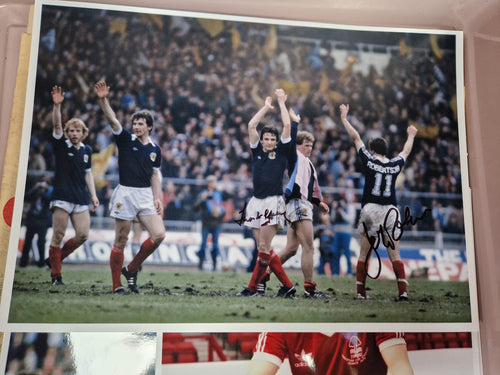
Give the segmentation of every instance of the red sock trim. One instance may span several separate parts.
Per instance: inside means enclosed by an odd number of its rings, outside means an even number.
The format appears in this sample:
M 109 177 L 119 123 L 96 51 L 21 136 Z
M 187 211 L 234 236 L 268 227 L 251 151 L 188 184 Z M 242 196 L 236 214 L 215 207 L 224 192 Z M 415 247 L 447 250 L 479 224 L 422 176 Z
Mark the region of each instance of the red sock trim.
M 254 292 L 257 290 L 258 283 L 263 280 L 267 273 L 267 268 L 269 264 L 270 258 L 270 254 L 263 253 L 259 251 L 256 263 L 253 270 L 251 278 L 247 287 Z
M 358 260 L 356 267 L 356 283 L 357 293 L 358 293 L 364 296 L 366 295 L 365 287 L 367 274 L 366 272 L 365 265 L 366 265 L 365 261 L 362 261 Z
M 49 248 L 49 258 L 51 266 L 51 276 L 53 277 L 57 277 L 61 276 L 61 248 L 57 246 L 50 245 Z
M 129 271 L 133 273 L 137 272 L 142 264 L 146 258 L 154 252 L 158 246 L 154 242 L 151 238 L 147 238 L 142 244 L 138 252 L 134 257 L 127 267 Z
M 291 282 L 282 266 L 279 256 L 276 253 L 272 252 L 271 259 L 269 266 L 271 270 L 277 277 L 281 284 L 287 287 L 289 287 L 293 286 L 292 282 Z
M 71 253 L 77 249 L 79 245 L 75 243 L 75 242 L 74 238 L 71 238 L 67 240 L 63 246 L 61 252 L 61 261 L 71 254 Z
M 114 245 L 111 251 L 110 256 L 110 265 L 111 275 L 112 279 L 113 291 L 117 288 L 122 286 L 121 281 L 121 270 L 123 266 L 124 256 L 123 250 Z
M 306 281 L 304 283 L 304 289 L 309 293 L 315 292 L 317 284 L 315 281 L 310 282 Z
M 393 261 L 392 263 L 395 274 L 397 281 L 399 296 L 407 291 L 407 287 L 406 280 L 405 271 L 403 262 L 398 260 L 399 261 Z

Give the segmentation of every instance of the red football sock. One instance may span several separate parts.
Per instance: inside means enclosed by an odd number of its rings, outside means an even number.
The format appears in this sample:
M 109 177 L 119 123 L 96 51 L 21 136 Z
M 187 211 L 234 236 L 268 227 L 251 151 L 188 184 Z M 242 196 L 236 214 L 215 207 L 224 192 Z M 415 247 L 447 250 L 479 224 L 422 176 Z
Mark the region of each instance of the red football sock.
M 267 268 L 269 264 L 270 259 L 271 255 L 262 252 L 258 252 L 258 257 L 249 283 L 248 288 L 254 292 L 257 290 L 258 283 L 265 277 Z
M 142 244 L 138 253 L 134 257 L 127 267 L 128 271 L 132 273 L 137 272 L 144 261 L 147 257 L 153 253 L 158 246 L 154 242 L 151 238 L 147 238 Z
M 304 283 L 304 287 L 305 291 L 309 293 L 313 293 L 316 289 L 317 283 L 314 281 L 310 282 L 306 281 Z
M 61 276 L 61 248 L 57 246 L 50 245 L 49 248 L 49 258 L 51 266 L 51 274 L 52 278 L 59 277 Z
M 117 288 L 122 286 L 121 281 L 121 270 L 123 266 L 124 256 L 123 250 L 114 245 L 111 251 L 110 258 L 110 266 L 112 279 L 113 291 Z
M 392 262 L 393 268 L 397 281 L 399 295 L 401 295 L 407 291 L 407 281 L 406 279 L 404 265 L 402 261 L 398 260 Z
M 289 287 L 293 286 L 292 282 L 291 282 L 282 266 L 279 256 L 272 251 L 271 258 L 269 266 L 271 270 L 277 277 L 281 284 L 287 287 Z
M 365 268 L 365 261 L 358 260 L 356 268 L 356 281 L 357 293 L 361 294 L 362 296 L 366 296 L 365 286 L 367 274 L 367 270 Z
M 76 244 L 74 238 L 71 238 L 67 240 L 63 246 L 61 252 L 61 261 L 71 254 L 79 245 Z

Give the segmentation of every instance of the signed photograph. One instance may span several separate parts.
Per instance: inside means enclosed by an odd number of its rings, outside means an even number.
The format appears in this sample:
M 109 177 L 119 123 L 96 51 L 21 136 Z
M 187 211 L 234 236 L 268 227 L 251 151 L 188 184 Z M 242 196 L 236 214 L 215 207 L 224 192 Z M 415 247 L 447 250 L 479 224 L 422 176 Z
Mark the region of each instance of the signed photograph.
M 31 53 L 16 199 L 0 315 L 10 323 L 415 323 L 460 323 L 477 324 L 473 243 L 466 156 L 463 79 L 463 34 L 458 31 L 366 28 L 330 24 L 42 0 L 35 5 Z

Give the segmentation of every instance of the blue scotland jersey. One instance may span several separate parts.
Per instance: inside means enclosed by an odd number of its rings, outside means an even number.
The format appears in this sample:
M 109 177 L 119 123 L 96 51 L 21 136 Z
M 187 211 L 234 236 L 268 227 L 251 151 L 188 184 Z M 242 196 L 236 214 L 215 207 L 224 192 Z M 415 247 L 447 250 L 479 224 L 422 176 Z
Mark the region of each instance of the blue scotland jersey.
M 289 157 L 289 153 L 291 142 L 283 143 L 280 141 L 275 149 L 268 153 L 264 152 L 261 142 L 259 142 L 256 148 L 251 148 L 253 157 L 252 162 L 253 186 L 253 195 L 257 198 L 262 199 L 270 196 L 281 195 L 283 194 L 283 174 L 287 167 L 287 162 Z
M 159 169 L 161 165 L 161 149 L 150 139 L 148 143 L 144 145 L 138 140 L 136 136 L 127 131 L 124 127 L 119 134 L 114 134 L 119 154 L 118 160 L 119 172 L 119 180 L 121 185 L 131 187 L 151 187 L 151 177 L 154 169 Z
M 397 176 L 401 171 L 405 163 L 405 159 L 401 156 L 398 156 L 385 163 L 381 161 L 370 153 L 365 147 L 361 147 L 358 151 L 358 155 L 361 161 L 364 170 L 365 182 L 363 189 L 362 206 L 368 203 L 373 203 L 383 205 L 396 205 L 395 185 Z
M 85 174 L 91 170 L 91 161 L 92 151 L 90 147 L 81 143 L 79 148 L 74 147 L 72 143 L 63 136 L 58 139 L 53 136 L 52 140 L 55 156 L 55 167 L 54 188 L 52 198 L 54 200 L 60 200 L 81 205 L 87 205 L 89 202 L 89 194 L 85 178 Z

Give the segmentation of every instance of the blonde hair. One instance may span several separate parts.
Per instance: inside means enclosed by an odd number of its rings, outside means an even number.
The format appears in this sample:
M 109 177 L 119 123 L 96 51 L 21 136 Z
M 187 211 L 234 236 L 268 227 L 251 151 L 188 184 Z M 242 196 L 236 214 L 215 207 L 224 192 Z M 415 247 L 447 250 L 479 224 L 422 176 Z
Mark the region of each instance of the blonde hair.
M 67 138 L 68 136 L 68 131 L 70 126 L 72 126 L 78 129 L 78 128 L 82 129 L 82 137 L 81 141 L 82 141 L 87 137 L 88 133 L 88 129 L 84 122 L 81 119 L 77 118 L 71 118 L 64 126 L 64 133 Z
M 314 143 L 315 139 L 312 133 L 311 133 L 307 131 L 298 131 L 297 133 L 297 137 L 296 144 L 300 145 L 307 141 Z

